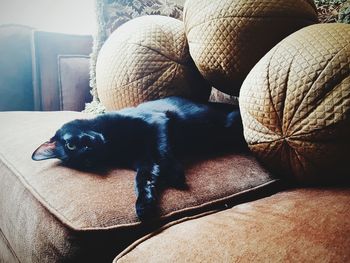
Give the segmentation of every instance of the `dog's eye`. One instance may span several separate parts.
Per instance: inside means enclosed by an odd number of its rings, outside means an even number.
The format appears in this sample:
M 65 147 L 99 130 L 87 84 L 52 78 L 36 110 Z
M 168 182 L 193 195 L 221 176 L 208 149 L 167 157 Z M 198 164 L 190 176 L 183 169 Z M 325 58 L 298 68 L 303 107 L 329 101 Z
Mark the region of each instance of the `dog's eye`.
M 74 144 L 67 142 L 66 145 L 67 148 L 72 151 L 76 149 L 76 146 Z

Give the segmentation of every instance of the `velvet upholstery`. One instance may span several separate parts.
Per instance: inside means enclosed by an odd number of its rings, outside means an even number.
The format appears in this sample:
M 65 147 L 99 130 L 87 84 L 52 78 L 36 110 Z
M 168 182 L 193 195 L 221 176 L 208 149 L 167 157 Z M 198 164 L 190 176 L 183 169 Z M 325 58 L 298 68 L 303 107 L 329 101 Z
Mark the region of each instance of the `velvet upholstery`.
M 195 161 L 185 160 L 188 189 L 184 190 L 166 189 L 160 198 L 160 220 L 145 224 L 141 224 L 135 215 L 134 172 L 130 170 L 113 168 L 97 173 L 79 171 L 64 167 L 56 159 L 37 162 L 31 160 L 31 154 L 37 146 L 50 138 L 63 123 L 72 119 L 91 117 L 91 115 L 75 112 L 0 112 L 0 121 L 3 125 L 0 131 L 0 228 L 21 262 L 81 262 L 82 260 L 94 262 L 109 262 L 129 244 L 149 232 L 170 221 L 177 220 L 256 198 L 262 193 L 267 194 L 278 189 L 278 182 L 247 153 L 233 153 L 220 156 L 212 156 Z
M 230 209 L 204 217 L 188 221 L 170 228 L 166 228 L 153 234 L 142 240 L 135 243 L 117 257 L 114 262 L 122 263 L 131 262 L 264 262 L 350 262 L 350 223 L 349 219 L 350 203 L 350 188 L 314 189 L 309 188 L 285 191 L 263 199 L 239 205 Z

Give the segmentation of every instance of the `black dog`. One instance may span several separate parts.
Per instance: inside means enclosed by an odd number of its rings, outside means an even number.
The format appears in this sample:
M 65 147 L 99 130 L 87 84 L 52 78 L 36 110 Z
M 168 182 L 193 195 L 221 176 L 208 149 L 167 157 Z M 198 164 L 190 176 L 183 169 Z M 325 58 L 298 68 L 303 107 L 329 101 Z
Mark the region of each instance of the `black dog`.
M 49 141 L 42 144 L 32 155 L 32 160 L 42 160 L 52 158 L 59 158 L 66 165 L 78 167 L 94 167 L 107 161 L 112 162 L 116 165 L 130 167 L 136 169 L 136 188 L 137 192 L 136 213 L 140 220 L 149 219 L 157 213 L 157 192 L 160 181 L 171 187 L 182 187 L 185 183 L 185 178 L 182 166 L 177 160 L 175 156 L 191 153 L 244 145 L 241 117 L 238 108 L 230 105 L 211 103 L 201 104 L 177 97 L 171 97 L 165 99 L 144 103 L 135 108 L 128 108 L 115 112 L 103 114 L 91 119 L 74 120 L 63 125 Z

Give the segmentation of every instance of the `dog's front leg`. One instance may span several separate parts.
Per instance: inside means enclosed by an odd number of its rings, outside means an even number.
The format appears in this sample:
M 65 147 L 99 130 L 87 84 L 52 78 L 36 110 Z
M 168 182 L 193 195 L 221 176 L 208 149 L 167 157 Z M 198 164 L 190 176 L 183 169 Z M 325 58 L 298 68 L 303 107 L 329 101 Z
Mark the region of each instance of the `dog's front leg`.
M 136 213 L 138 217 L 141 221 L 145 221 L 158 216 L 158 194 L 159 174 L 160 173 L 159 169 L 159 165 L 154 163 L 152 164 L 142 164 L 137 166 L 136 171 L 137 171 L 136 176 L 136 191 L 137 195 L 136 206 Z

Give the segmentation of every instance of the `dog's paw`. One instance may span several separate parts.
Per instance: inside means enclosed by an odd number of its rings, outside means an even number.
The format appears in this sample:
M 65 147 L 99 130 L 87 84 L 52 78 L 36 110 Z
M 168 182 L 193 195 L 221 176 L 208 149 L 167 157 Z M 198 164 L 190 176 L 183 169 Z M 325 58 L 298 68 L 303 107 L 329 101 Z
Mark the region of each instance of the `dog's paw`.
M 154 198 L 150 198 L 142 197 L 139 196 L 137 199 L 135 207 L 136 207 L 136 213 L 138 218 L 142 221 L 148 221 L 154 218 L 158 217 L 158 211 L 156 201 Z

